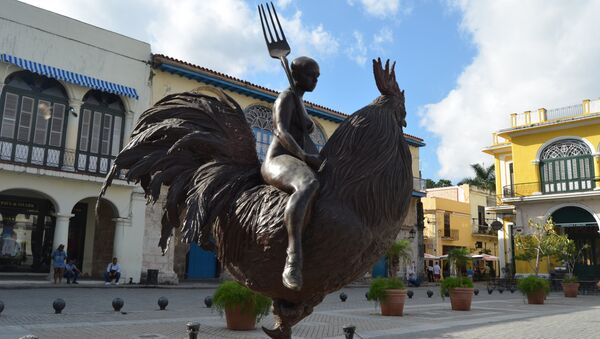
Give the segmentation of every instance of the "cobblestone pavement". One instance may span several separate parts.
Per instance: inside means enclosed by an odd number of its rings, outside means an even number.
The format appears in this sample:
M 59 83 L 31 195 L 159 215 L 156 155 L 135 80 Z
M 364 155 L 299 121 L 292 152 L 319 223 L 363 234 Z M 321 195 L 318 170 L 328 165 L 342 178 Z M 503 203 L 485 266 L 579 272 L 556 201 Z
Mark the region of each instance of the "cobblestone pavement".
M 345 288 L 344 292 L 349 296 L 346 302 L 339 301 L 339 292 L 329 295 L 313 314 L 294 327 L 294 338 L 343 338 L 342 325 L 353 324 L 357 329 L 357 338 L 589 338 L 600 338 L 600 296 L 582 296 L 568 299 L 557 293 L 549 296 L 545 305 L 527 305 L 519 294 L 506 292 L 489 295 L 484 291 L 474 298 L 472 312 L 451 312 L 448 299 L 442 300 L 439 296 L 437 288 L 430 288 L 436 293 L 431 299 L 426 296 L 426 288 L 414 288 L 415 296 L 407 300 L 404 317 L 382 317 L 373 304 L 365 299 L 366 288 Z M 73 288 L 0 289 L 0 299 L 6 306 L 0 316 L 0 339 L 15 339 L 28 334 L 33 334 L 43 339 L 60 338 L 128 338 L 135 339 L 188 338 L 185 324 L 190 321 L 198 321 L 201 325 L 200 338 L 267 338 L 260 330 L 238 332 L 226 330 L 224 318 L 203 304 L 204 297 L 213 294 L 211 289 L 136 289 L 108 287 L 104 288 Z M 57 296 L 65 300 L 66 307 L 61 314 L 54 314 L 52 302 Z M 111 302 L 114 297 L 124 298 L 125 304 L 121 313 L 112 311 Z M 157 300 L 162 295 L 170 300 L 166 311 L 159 311 Z M 266 317 L 257 326 L 272 326 L 272 317 Z

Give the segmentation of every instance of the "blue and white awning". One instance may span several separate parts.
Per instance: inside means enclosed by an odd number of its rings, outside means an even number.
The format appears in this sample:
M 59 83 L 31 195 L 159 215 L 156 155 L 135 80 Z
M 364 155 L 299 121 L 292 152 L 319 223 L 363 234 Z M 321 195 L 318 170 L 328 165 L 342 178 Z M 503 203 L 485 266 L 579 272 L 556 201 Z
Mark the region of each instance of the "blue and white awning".
M 132 88 L 76 73 L 49 66 L 6 54 L 0 54 L 0 61 L 7 63 L 11 63 L 29 71 L 56 79 L 65 81 L 82 86 L 91 88 L 119 95 L 121 95 L 138 99 L 139 97 L 136 90 Z

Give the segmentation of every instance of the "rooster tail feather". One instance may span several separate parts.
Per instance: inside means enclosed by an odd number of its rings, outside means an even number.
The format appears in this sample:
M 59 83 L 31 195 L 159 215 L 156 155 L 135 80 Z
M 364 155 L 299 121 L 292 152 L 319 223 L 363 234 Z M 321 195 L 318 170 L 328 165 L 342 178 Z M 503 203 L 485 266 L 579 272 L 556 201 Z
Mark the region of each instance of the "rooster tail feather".
M 245 190 L 261 183 L 260 168 L 253 134 L 245 119 L 242 109 L 234 100 L 223 92 L 216 98 L 195 92 L 186 92 L 166 96 L 149 109 L 142 113 L 131 135 L 130 140 L 117 157 L 106 178 L 98 198 L 104 196 L 115 178 L 119 177 L 130 182 L 140 183 L 150 203 L 160 200 L 162 186 L 169 186 L 163 211 L 161 234 L 159 245 L 166 252 L 174 228 L 182 227 L 183 240 L 198 242 L 205 248 L 210 247 L 210 227 L 220 215 L 224 215 L 234 199 Z

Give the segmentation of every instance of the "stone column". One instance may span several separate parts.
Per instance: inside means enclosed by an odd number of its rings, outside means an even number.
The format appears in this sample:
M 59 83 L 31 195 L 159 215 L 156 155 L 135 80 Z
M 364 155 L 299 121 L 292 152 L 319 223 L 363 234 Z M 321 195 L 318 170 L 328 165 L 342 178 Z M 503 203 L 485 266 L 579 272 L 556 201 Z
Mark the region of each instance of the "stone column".
M 68 245 L 69 223 L 69 219 L 75 215 L 71 214 L 56 214 L 56 222 L 54 232 L 53 244 L 52 246 L 53 250 L 57 248 L 60 244 L 64 244 L 66 250 L 68 255 Z
M 113 244 L 113 257 L 116 257 L 120 260 L 124 259 L 125 250 L 126 244 L 124 241 L 126 230 L 127 227 L 131 226 L 131 222 L 129 218 L 114 218 L 113 221 L 115 221 L 115 230 Z

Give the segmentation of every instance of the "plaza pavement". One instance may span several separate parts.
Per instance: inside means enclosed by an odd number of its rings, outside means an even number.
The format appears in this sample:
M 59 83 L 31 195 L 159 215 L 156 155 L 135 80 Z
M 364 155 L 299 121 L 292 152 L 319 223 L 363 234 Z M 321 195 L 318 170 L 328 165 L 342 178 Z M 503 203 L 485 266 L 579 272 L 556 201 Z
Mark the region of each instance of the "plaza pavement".
M 343 338 L 342 327 L 348 323 L 357 327 L 355 338 L 499 338 L 505 339 L 528 338 L 600 338 L 600 296 L 581 296 L 567 299 L 557 292 L 548 297 L 545 305 L 527 305 L 520 294 L 507 292 L 489 295 L 481 285 L 481 294 L 475 296 L 471 312 L 450 311 L 449 299 L 441 300 L 436 286 L 411 289 L 415 292 L 414 298 L 407 299 L 404 317 L 382 317 L 372 302 L 365 300 L 366 287 L 352 287 L 341 289 L 349 296 L 346 302 L 339 301 L 339 292 L 329 295 L 313 314 L 294 327 L 294 338 Z M 214 284 L 183 284 L 175 288 L 129 288 L 125 286 L 98 287 L 90 283 L 82 288 L 48 287 L 12 288 L 6 285 L 0 289 L 0 299 L 6 306 L 0 316 L 0 339 L 15 339 L 31 333 L 43 339 L 60 338 L 68 339 L 109 338 L 153 339 L 168 338 L 189 338 L 185 324 L 191 320 L 201 323 L 199 338 L 266 338 L 261 330 L 238 332 L 226 330 L 224 319 L 215 311 L 204 306 L 203 299 L 212 294 Z M 67 302 L 62 314 L 54 314 L 51 303 L 58 296 Z M 121 313 L 112 311 L 111 302 L 114 297 L 124 298 L 125 304 Z M 159 311 L 156 300 L 161 296 L 168 297 L 169 303 L 166 311 Z M 271 316 L 262 320 L 258 325 L 272 326 Z M 436 293 L 431 299 L 426 296 L 428 287 Z

